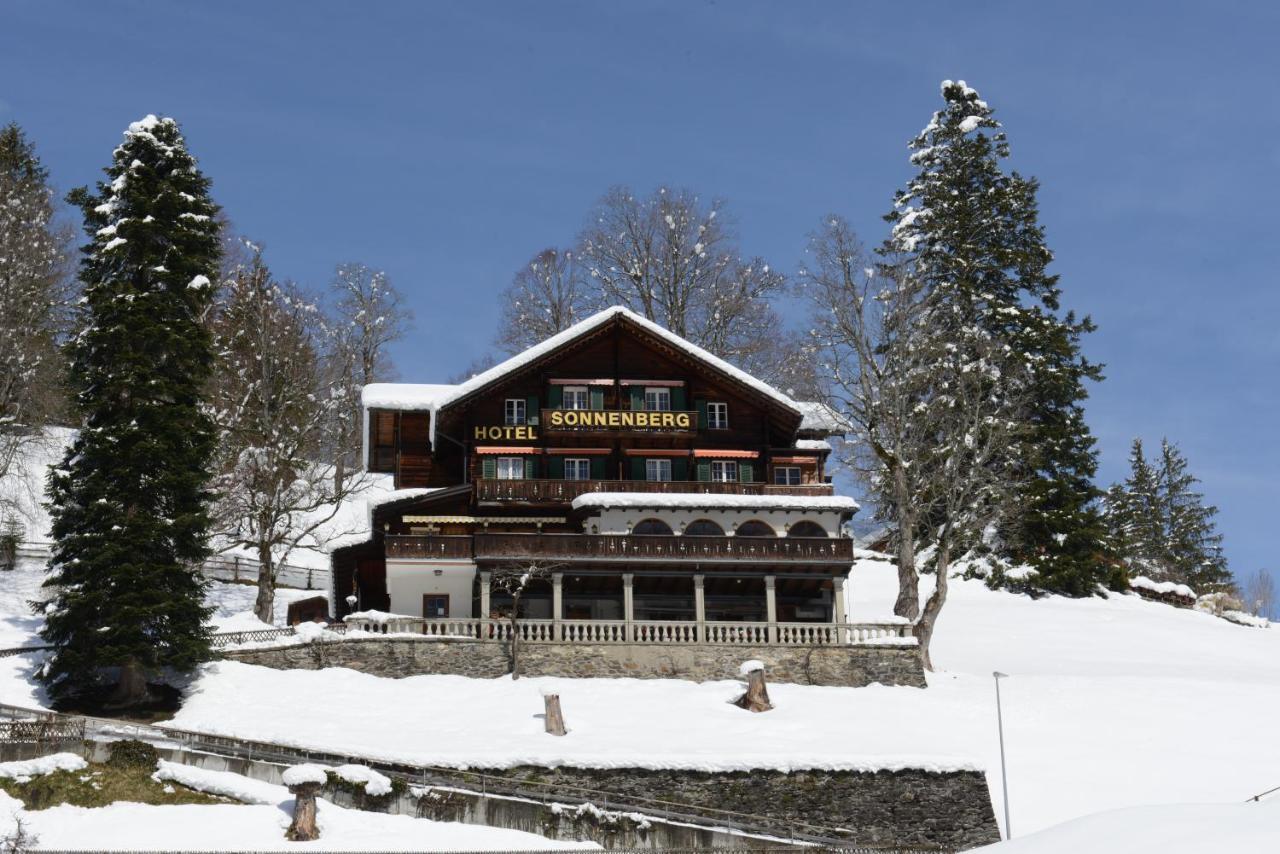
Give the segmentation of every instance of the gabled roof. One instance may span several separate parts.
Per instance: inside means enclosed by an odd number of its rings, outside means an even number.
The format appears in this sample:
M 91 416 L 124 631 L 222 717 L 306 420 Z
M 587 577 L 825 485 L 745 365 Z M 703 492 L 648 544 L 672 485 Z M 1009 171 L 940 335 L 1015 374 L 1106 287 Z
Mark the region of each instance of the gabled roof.
M 371 384 L 364 389 L 362 399 L 365 407 L 424 410 L 432 412 L 430 441 L 435 442 L 436 414 L 546 357 L 618 319 L 635 326 L 784 408 L 799 418 L 805 414 L 802 405 L 775 388 L 659 325 L 622 306 L 615 306 L 599 312 L 458 385 Z

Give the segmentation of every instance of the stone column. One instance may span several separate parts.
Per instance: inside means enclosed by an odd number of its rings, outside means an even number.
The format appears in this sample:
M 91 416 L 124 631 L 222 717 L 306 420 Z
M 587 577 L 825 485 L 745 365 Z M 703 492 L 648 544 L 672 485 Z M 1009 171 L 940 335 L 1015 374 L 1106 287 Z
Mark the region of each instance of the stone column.
M 694 586 L 694 597 L 696 628 L 696 638 L 699 643 L 705 643 L 707 639 L 706 634 L 705 594 L 704 587 L 705 576 L 701 574 L 695 574 L 693 578 Z
M 560 625 L 563 612 L 562 604 L 563 600 L 563 572 L 552 572 L 552 602 L 553 638 L 558 641 L 563 639 Z
M 623 585 L 623 597 L 624 637 L 627 642 L 634 641 L 635 637 L 632 623 L 634 619 L 633 581 L 634 573 L 622 573 Z
M 491 571 L 481 571 L 479 574 L 480 612 L 477 616 L 480 620 L 489 620 L 491 612 Z M 488 638 L 488 632 L 482 632 L 481 637 Z M 481 623 L 482 627 L 487 624 Z
M 778 642 L 776 588 L 776 576 L 771 574 L 765 577 L 766 615 L 768 625 L 767 634 L 769 643 L 774 644 Z
M 847 623 L 845 608 L 845 596 L 844 592 L 846 577 L 839 575 L 833 578 L 833 622 L 838 625 Z M 845 644 L 849 642 L 848 632 L 844 629 L 838 629 L 838 643 Z

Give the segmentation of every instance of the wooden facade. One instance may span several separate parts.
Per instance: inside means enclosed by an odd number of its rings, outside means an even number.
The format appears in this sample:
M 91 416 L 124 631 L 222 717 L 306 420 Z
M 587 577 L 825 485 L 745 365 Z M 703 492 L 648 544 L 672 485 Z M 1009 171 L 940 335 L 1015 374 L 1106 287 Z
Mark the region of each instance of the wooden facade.
M 560 336 L 560 346 L 517 358 L 415 407 L 413 400 L 380 407 L 367 393 L 367 468 L 393 475 L 397 489 L 432 489 L 381 505 L 374 511 L 374 541 L 335 556 L 335 591 L 340 613 L 355 609 L 405 612 L 411 602 L 447 603 L 470 618 L 490 600 L 479 579 L 510 565 L 544 562 L 572 575 L 574 612 L 586 612 L 602 585 L 611 590 L 621 575 L 677 580 L 643 582 L 638 589 L 685 588 L 677 579 L 709 575 L 746 579 L 784 576 L 830 602 L 831 579 L 848 572 L 853 546 L 839 531 L 851 512 L 834 503 L 821 432 L 804 429 L 802 412 L 786 398 L 621 311 Z M 621 513 L 575 508 L 575 498 L 592 495 L 633 497 L 620 505 L 641 507 L 652 496 L 653 524 L 636 526 Z M 471 601 L 464 603 L 465 571 L 474 577 Z M 751 514 L 755 496 L 763 510 L 744 527 L 738 524 Z M 708 518 L 685 523 L 674 520 L 699 513 Z M 642 533 L 666 526 L 666 536 Z

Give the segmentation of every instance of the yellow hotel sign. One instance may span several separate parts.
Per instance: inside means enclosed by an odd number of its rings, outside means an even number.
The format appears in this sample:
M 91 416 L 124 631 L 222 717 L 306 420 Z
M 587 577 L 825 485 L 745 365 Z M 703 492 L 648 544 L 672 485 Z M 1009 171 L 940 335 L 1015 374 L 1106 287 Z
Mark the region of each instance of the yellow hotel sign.
M 542 410 L 542 426 L 550 432 L 565 431 L 650 431 L 693 432 L 696 424 L 694 412 L 650 411 L 555 410 Z M 520 440 L 537 441 L 537 428 L 527 425 L 477 426 L 473 428 L 473 439 L 481 441 Z

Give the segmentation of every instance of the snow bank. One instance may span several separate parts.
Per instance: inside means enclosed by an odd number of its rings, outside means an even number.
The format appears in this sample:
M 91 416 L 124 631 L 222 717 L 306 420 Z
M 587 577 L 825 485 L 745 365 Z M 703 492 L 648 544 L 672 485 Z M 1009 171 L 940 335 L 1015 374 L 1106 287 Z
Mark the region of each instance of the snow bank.
M 1042 831 L 976 850 L 1000 854 L 1079 854 L 1083 852 L 1123 852 L 1127 854 L 1204 854 L 1208 852 L 1243 852 L 1275 850 L 1280 843 L 1280 804 L 1263 802 L 1239 804 L 1183 804 L 1134 808 L 1100 813 L 1073 820 Z
M 5 762 L 0 763 L 0 778 L 13 779 L 29 778 L 59 771 L 76 771 L 84 769 L 88 763 L 80 755 L 63 752 L 28 760 Z
M 860 508 L 853 498 L 844 496 L 737 495 L 733 494 L 590 492 L 576 497 L 571 504 L 574 509 L 597 508 L 740 508 L 812 511 L 831 511 L 854 512 Z
M 160 759 L 156 772 L 152 776 L 154 780 L 173 782 L 191 789 L 236 800 L 246 804 L 278 804 L 293 799 L 284 787 L 253 779 L 231 772 L 210 770 Z
M 932 699 L 928 691 L 873 686 L 862 690 L 772 684 L 769 691 L 777 708 L 768 715 L 751 715 L 731 704 L 742 691 L 737 679 L 699 684 L 677 680 L 532 678 L 482 680 L 433 674 L 391 680 L 340 668 L 280 671 L 224 660 L 204 665 L 188 690 L 183 707 L 170 723 L 176 728 L 269 741 L 386 761 L 438 766 L 503 768 L 524 764 L 594 768 L 674 768 L 699 771 L 823 769 L 868 771 L 919 768 L 936 771 L 980 768 L 965 741 L 956 738 L 947 718 L 955 710 Z M 543 739 L 541 692 L 558 693 L 575 730 L 565 738 Z M 299 715 L 306 708 L 325 708 L 325 715 Z M 849 730 L 856 721 L 856 735 L 835 736 Z

